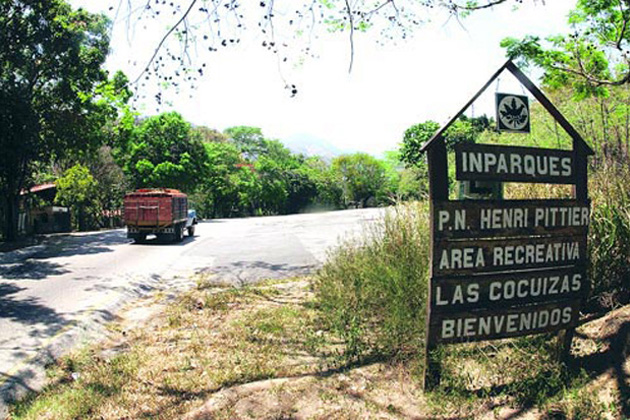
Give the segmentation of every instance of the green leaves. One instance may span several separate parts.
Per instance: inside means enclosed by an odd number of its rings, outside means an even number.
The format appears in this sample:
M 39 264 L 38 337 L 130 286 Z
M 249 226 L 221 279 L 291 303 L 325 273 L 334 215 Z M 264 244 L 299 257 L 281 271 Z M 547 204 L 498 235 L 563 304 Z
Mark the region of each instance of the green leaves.
M 56 181 L 57 193 L 55 201 L 62 205 L 71 206 L 78 204 L 84 204 L 95 197 L 97 182 L 90 173 L 88 168 L 82 165 L 77 164 L 66 171 L 63 176 Z
M 402 162 L 409 167 L 416 167 L 421 168 L 426 166 L 426 159 L 420 151 L 421 147 L 437 132 L 440 127 L 438 123 L 429 120 L 406 129 L 400 151 Z M 462 116 L 450 126 L 448 130 L 444 133 L 444 137 L 448 148 L 450 148 L 456 144 L 474 142 L 479 134 L 490 127 L 492 120 L 485 116 L 473 118 Z
M 208 173 L 209 167 L 208 156 L 199 136 L 193 134 L 190 124 L 178 113 L 170 112 L 146 119 L 136 126 L 130 129 L 129 155 L 121 157 L 125 162 L 125 170 L 131 177 L 136 187 L 155 187 L 174 188 L 189 192 L 195 191 Z
M 385 186 L 386 179 L 385 174 L 385 169 L 381 162 L 372 156 L 365 153 L 356 153 L 351 155 L 343 155 L 334 159 L 332 163 L 332 168 L 342 189 L 345 202 L 348 203 L 353 202 L 357 205 L 365 206 L 370 198 L 375 199 L 380 190 Z
M 603 97 L 608 95 L 607 86 L 621 85 L 630 82 L 630 58 L 627 53 L 630 47 L 630 6 L 625 0 L 580 0 L 567 19 L 572 26 L 571 34 L 551 36 L 543 41 L 534 36 L 527 36 L 520 40 L 513 38 L 505 38 L 500 45 L 506 49 L 507 56 L 522 66 L 533 64 L 545 70 L 543 81 L 547 86 L 554 88 L 568 86 L 575 90 L 574 98 L 580 100 L 590 96 Z
M 75 155 L 90 149 L 95 150 L 100 140 L 99 131 L 112 112 L 111 104 L 98 98 L 97 87 L 107 82 L 107 74 L 101 67 L 108 52 L 107 20 L 103 16 L 93 15 L 81 10 L 75 11 L 63 0 L 38 1 L 28 0 L 8 0 L 0 3 L 0 106 L 0 195 L 5 205 L 14 207 L 19 193 L 34 176 L 34 169 L 41 164 Z M 15 239 L 17 220 L 5 220 L 5 230 L 9 240 Z
M 87 167 L 77 164 L 66 171 L 63 176 L 56 181 L 57 191 L 55 202 L 71 208 L 71 212 L 74 221 L 80 230 L 84 230 L 88 227 L 86 218 L 87 214 L 86 209 L 90 207 L 96 207 L 96 203 L 98 191 L 98 184 Z M 90 212 L 92 215 L 96 213 L 98 209 Z

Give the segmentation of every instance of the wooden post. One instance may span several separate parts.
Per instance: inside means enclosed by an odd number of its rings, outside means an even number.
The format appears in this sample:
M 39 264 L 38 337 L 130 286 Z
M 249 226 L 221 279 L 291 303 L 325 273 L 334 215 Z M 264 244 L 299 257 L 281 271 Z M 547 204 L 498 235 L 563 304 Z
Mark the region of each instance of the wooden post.
M 433 260 L 435 257 L 433 254 L 434 235 L 435 235 L 433 222 L 434 204 L 437 201 L 444 201 L 448 200 L 448 167 L 446 146 L 443 137 L 439 137 L 427 150 L 428 156 L 429 180 L 430 186 L 430 221 L 431 231 L 430 239 L 431 247 L 430 268 L 431 274 L 429 282 L 427 305 L 426 328 L 425 365 L 424 383 L 423 385 L 425 390 L 430 390 L 439 385 L 441 376 L 441 370 L 440 361 L 436 359 L 434 353 L 437 348 L 436 344 L 431 342 L 430 338 L 429 329 L 431 301 L 431 284 L 433 273 Z
M 573 187 L 573 194 L 575 199 L 581 202 L 588 202 L 588 171 L 587 158 L 593 152 L 586 148 L 583 141 L 578 137 L 573 136 L 573 155 L 575 175 L 575 183 Z M 562 363 L 569 364 L 572 360 L 571 350 L 573 338 L 575 334 L 575 328 L 570 328 L 559 332 L 558 336 L 558 340 L 560 348 L 559 355 L 559 359 Z M 589 239 L 587 235 L 585 242 Z

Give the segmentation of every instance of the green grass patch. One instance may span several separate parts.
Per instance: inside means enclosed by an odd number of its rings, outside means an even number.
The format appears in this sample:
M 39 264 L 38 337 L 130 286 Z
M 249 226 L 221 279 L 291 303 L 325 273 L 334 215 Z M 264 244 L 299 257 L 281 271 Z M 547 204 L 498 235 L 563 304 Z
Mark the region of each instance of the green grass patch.
M 58 420 L 84 418 L 92 418 L 96 408 L 102 405 L 106 400 L 124 392 L 125 386 L 137 373 L 140 362 L 136 353 L 132 352 L 118 355 L 107 360 L 96 357 L 91 353 L 85 350 L 63 358 L 55 365 L 48 370 L 52 382 L 40 393 L 32 396 L 16 404 L 11 414 L 12 419 L 53 419 Z
M 428 285 L 429 235 L 429 222 L 428 205 L 424 203 L 414 203 L 395 207 L 388 211 L 384 220 L 368 229 L 363 237 L 345 242 L 331 253 L 328 260 L 314 279 L 313 286 L 323 318 L 329 327 L 343 338 L 345 344 L 344 355 L 351 360 L 371 356 L 422 357 L 424 351 L 426 306 Z

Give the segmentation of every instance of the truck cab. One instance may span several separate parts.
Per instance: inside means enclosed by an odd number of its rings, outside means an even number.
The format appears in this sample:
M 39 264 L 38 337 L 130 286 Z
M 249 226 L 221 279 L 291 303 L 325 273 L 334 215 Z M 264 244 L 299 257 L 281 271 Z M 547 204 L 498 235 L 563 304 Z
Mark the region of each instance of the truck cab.
M 192 209 L 189 209 L 188 212 L 186 223 L 186 228 L 188 232 L 189 236 L 194 236 L 195 231 L 195 227 L 198 223 L 197 217 L 196 210 Z

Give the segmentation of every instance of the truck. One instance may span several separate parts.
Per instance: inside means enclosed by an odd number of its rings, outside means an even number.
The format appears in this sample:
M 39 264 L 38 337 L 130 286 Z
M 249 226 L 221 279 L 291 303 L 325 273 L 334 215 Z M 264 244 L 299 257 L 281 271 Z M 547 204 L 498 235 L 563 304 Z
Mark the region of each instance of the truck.
M 180 242 L 184 239 L 184 231 L 188 231 L 189 236 L 194 236 L 197 221 L 195 211 L 188 209 L 188 200 L 187 195 L 175 189 L 159 188 L 146 188 L 127 193 L 124 198 L 124 220 L 127 227 L 127 237 L 138 243 L 144 242 L 149 234 L 154 234 L 158 240 L 168 240 Z

